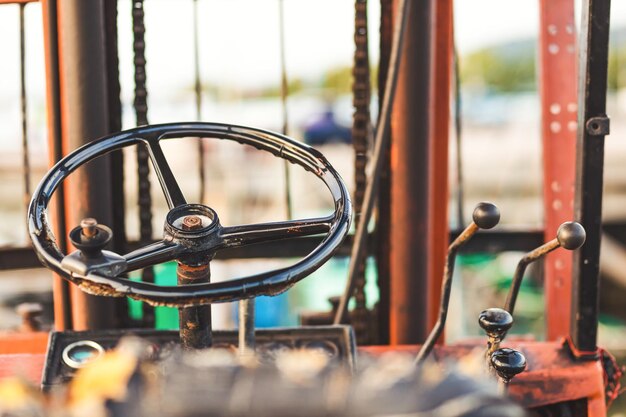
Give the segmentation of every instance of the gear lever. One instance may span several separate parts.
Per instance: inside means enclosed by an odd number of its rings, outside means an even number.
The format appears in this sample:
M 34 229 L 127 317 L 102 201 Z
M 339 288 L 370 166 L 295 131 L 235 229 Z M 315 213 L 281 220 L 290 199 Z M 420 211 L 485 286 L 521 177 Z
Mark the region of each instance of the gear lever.
M 444 271 L 444 278 L 442 284 L 442 292 L 440 304 L 439 317 L 437 322 L 431 331 L 427 339 L 420 349 L 415 361 L 416 365 L 421 364 L 428 356 L 442 332 L 446 322 L 456 255 L 460 247 L 465 243 L 480 229 L 490 229 L 496 226 L 500 219 L 500 214 L 499 210 L 494 204 L 482 202 L 475 207 L 473 214 L 473 220 L 459 236 L 450 244 L 446 258 L 446 263 Z

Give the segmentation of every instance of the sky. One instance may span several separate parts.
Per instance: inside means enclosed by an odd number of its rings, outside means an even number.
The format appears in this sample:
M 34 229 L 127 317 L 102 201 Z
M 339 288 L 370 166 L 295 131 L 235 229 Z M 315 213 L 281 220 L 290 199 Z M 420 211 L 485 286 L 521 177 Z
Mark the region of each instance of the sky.
M 200 62 L 203 79 L 213 83 L 223 83 L 235 86 L 249 87 L 276 84 L 279 79 L 279 53 L 278 0 L 198 0 L 200 21 Z M 323 69 L 350 64 L 352 57 L 353 0 L 284 0 L 287 66 L 290 77 L 318 78 Z M 193 36 L 192 18 L 193 8 L 191 0 L 146 0 L 147 55 L 150 83 L 157 88 L 185 84 L 192 78 Z M 462 54 L 487 45 L 518 38 L 535 36 L 538 29 L 538 1 L 502 0 L 455 0 L 456 40 Z M 1 5 L 0 12 L 0 54 L 4 62 L 0 67 L 0 93 L 16 89 L 19 75 L 17 5 Z M 27 5 L 28 69 L 29 84 L 38 89 L 44 83 L 41 32 L 41 13 L 39 4 Z M 132 81 L 130 60 L 132 40 L 130 8 L 130 0 L 119 0 L 120 50 L 123 83 Z M 377 58 L 378 29 L 377 21 L 379 14 L 378 1 L 369 1 L 371 51 L 372 61 Z M 614 1 L 612 7 L 612 26 L 626 26 L 626 2 Z

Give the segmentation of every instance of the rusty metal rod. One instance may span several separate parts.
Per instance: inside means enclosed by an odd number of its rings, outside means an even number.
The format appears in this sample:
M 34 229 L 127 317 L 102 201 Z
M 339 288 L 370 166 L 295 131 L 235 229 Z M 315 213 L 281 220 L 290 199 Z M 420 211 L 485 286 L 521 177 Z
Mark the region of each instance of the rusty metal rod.
M 459 248 L 465 244 L 479 229 L 489 229 L 495 227 L 499 221 L 500 217 L 499 211 L 495 205 L 487 203 L 480 203 L 475 209 L 473 213 L 473 220 L 464 230 L 449 246 L 445 264 L 440 303 L 439 316 L 437 321 L 424 344 L 422 346 L 415 360 L 416 365 L 421 364 L 427 358 L 443 331 L 446 322 L 449 304 L 455 261 Z
M 521 285 L 525 271 L 528 265 L 540 259 L 557 248 L 562 247 L 568 250 L 573 250 L 577 249 L 584 244 L 586 237 L 585 229 L 578 223 L 574 222 L 566 222 L 559 227 L 556 238 L 525 254 L 519 262 L 516 268 L 505 304 L 504 308 L 512 315 L 515 307 L 516 301 Z
M 289 124 L 287 100 L 288 96 L 288 79 L 286 65 L 285 40 L 284 9 L 283 0 L 278 0 L 279 14 L 279 33 L 280 51 L 281 91 L 281 105 L 283 121 L 282 128 L 282 134 L 287 136 L 289 131 Z M 286 159 L 283 163 L 285 179 L 285 195 L 286 213 L 287 219 L 292 219 L 293 215 L 291 192 L 291 180 L 289 163 Z
M 255 350 L 255 299 L 248 299 L 240 300 L 238 304 L 239 310 L 239 328 L 238 332 L 239 348 L 239 356 L 249 356 L 254 354 Z
M 376 131 L 375 142 L 375 147 L 371 163 L 372 167 L 372 174 L 366 188 L 363 201 L 363 210 L 357 226 L 354 243 L 352 247 L 349 268 L 348 280 L 333 322 L 335 324 L 342 324 L 347 318 L 347 307 L 354 288 L 354 281 L 358 274 L 359 267 L 363 262 L 366 256 L 366 247 L 367 227 L 373 211 L 380 180 L 380 173 L 384 160 L 384 151 L 388 148 L 390 118 L 398 77 L 398 72 L 400 61 L 400 49 L 404 41 L 404 35 L 406 31 L 408 11 L 411 3 L 407 0 L 400 0 L 395 21 L 388 76 L 385 83 L 385 91 L 381 110 Z

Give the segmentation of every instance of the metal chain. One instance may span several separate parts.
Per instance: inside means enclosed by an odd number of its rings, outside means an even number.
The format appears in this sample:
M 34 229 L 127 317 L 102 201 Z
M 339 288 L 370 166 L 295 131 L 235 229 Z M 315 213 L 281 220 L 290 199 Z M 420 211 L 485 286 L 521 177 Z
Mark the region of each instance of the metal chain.
M 355 221 L 358 225 L 361 213 L 367 180 L 366 172 L 368 144 L 371 131 L 370 113 L 369 109 L 371 92 L 368 44 L 367 13 L 367 0 L 355 0 L 355 31 L 354 35 L 355 47 L 353 73 L 353 83 L 352 87 L 354 108 L 352 130 L 352 141 L 355 155 L 354 164 L 355 186 L 354 199 Z M 355 279 L 354 297 L 356 302 L 352 322 L 358 338 L 366 342 L 369 324 L 365 290 L 365 269 L 366 259 L 358 267 L 358 273 Z
M 147 113 L 148 109 L 147 102 L 146 75 L 145 40 L 145 32 L 143 0 L 133 0 L 132 5 L 133 41 L 135 90 L 134 105 L 136 117 L 136 124 L 140 126 L 148 124 Z M 152 239 L 152 203 L 149 176 L 150 172 L 148 151 L 146 145 L 137 145 L 138 182 L 138 196 L 140 231 L 140 244 L 148 244 Z M 146 303 L 143 304 L 144 322 L 147 326 L 152 326 L 154 322 L 154 309 Z M 154 271 L 152 267 L 142 269 L 142 278 L 143 282 L 154 282 Z

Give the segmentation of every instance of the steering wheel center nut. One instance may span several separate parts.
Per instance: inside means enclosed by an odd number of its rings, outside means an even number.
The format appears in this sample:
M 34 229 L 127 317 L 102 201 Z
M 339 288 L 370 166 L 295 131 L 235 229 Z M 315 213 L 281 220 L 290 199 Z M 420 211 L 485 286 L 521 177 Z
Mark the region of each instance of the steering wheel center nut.
M 207 237 L 219 229 L 219 220 L 216 212 L 212 209 L 206 206 L 198 204 L 188 204 L 176 207 L 169 212 L 166 218 L 165 227 L 166 234 L 178 239 Z

